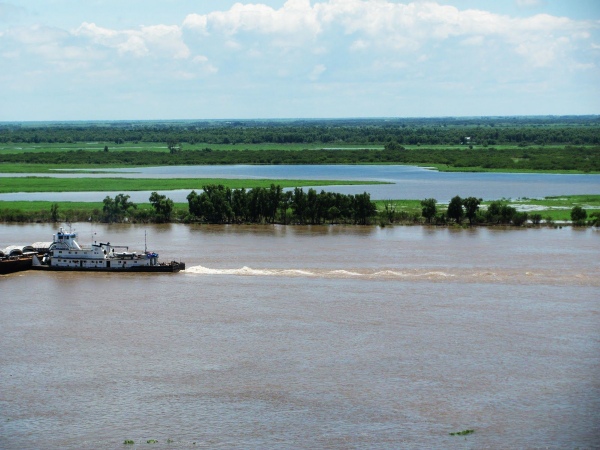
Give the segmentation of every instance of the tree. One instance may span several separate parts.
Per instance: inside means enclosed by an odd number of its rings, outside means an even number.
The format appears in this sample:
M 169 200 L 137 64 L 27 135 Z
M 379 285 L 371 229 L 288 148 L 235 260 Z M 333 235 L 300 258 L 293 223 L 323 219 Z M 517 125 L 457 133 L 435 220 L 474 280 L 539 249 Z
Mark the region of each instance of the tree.
M 362 194 L 355 195 L 353 203 L 354 209 L 355 221 L 360 224 L 365 225 L 369 222 L 367 221 L 376 214 L 377 210 L 375 203 L 370 200 L 370 194 L 366 192 Z
M 474 197 L 469 197 L 464 199 L 462 203 L 465 208 L 465 215 L 469 220 L 469 224 L 472 225 L 475 218 L 479 209 L 479 205 L 481 204 L 482 200 L 481 198 L 478 199 Z
M 193 216 L 197 217 L 201 217 L 201 212 L 199 195 L 198 195 L 194 189 L 190 193 L 186 198 L 188 201 L 188 205 L 189 213 Z
M 517 226 L 521 226 L 527 222 L 528 218 L 528 214 L 525 212 L 515 212 L 512 217 L 512 221 L 513 225 Z
M 335 221 L 340 215 L 340 210 L 336 206 L 332 206 L 328 209 L 327 213 L 328 219 L 331 220 L 331 224 L 333 225 Z
M 173 201 L 164 195 L 160 195 L 156 192 L 152 192 L 149 200 L 153 207 L 154 208 L 157 221 L 162 222 L 166 222 L 170 221 L 174 205 Z
M 118 194 L 114 199 L 109 196 L 106 196 L 103 201 L 103 211 L 102 220 L 109 223 L 122 221 L 127 218 L 131 209 L 135 209 L 138 207 L 135 203 L 129 201 L 130 195 Z
M 190 214 L 196 217 L 201 218 L 210 223 L 230 223 L 235 216 L 233 204 L 234 191 L 223 185 L 207 185 L 203 187 L 203 192 L 199 195 L 193 190 L 187 197 Z
M 211 223 L 229 223 L 233 215 L 233 211 L 231 203 L 231 189 L 222 185 L 211 185 L 203 186 L 203 193 L 199 196 L 205 219 Z
M 287 212 L 290 207 L 292 203 L 293 196 L 293 192 L 291 191 L 287 191 L 282 194 L 282 196 L 279 205 L 280 212 L 280 216 L 282 217 L 284 226 L 288 224 L 287 223 L 288 214 Z
M 433 218 L 435 218 L 437 211 L 437 200 L 433 198 L 429 198 L 421 201 L 422 211 L 422 216 L 426 219 L 427 223 L 431 223 Z
M 531 220 L 534 225 L 538 225 L 541 223 L 542 219 L 542 215 L 539 213 L 532 213 L 530 217 Z
M 59 215 L 58 214 L 59 205 L 56 203 L 54 203 L 51 205 L 50 212 L 51 219 L 54 223 L 58 222 Z
M 135 203 L 129 201 L 130 196 L 128 195 L 122 194 L 118 194 L 115 198 L 115 203 L 118 207 L 120 211 L 126 213 L 128 212 L 130 208 L 135 209 L 138 207 Z
M 306 196 L 307 202 L 307 207 L 306 212 L 311 224 L 316 224 L 320 222 L 319 212 L 318 197 L 317 191 L 313 188 L 309 188 Z
M 181 150 L 182 148 L 181 144 L 176 140 L 174 139 L 169 139 L 167 142 L 167 146 L 169 150 L 170 154 L 174 154 Z
M 307 197 L 302 188 L 296 187 L 293 192 L 292 203 L 292 210 L 295 216 L 299 223 L 304 223 L 307 210 L 308 207 L 307 202 Z
M 489 223 L 495 224 L 500 223 L 501 218 L 501 214 L 502 202 L 498 201 L 492 201 L 485 212 L 485 220 Z
M 509 224 L 509 223 L 513 221 L 513 219 L 517 212 L 515 208 L 505 204 L 503 204 L 500 209 L 500 217 L 501 223 Z
M 576 206 L 574 207 L 573 207 L 570 214 L 572 222 L 576 225 L 583 225 L 585 221 L 587 218 L 587 211 L 581 207 L 580 206 Z
M 275 223 L 277 211 L 279 209 L 283 194 L 281 185 L 271 184 L 268 193 L 267 198 L 267 202 L 265 210 L 265 216 L 270 218 L 271 223 Z
M 447 213 L 447 217 L 454 220 L 460 224 L 464 215 L 463 205 L 462 200 L 460 196 L 454 196 L 451 200 L 448 206 Z
M 238 222 L 243 221 L 247 221 L 249 213 L 248 204 L 248 197 L 245 188 L 233 190 L 231 198 L 233 218 Z
M 402 145 L 397 142 L 390 141 L 384 145 L 384 149 L 387 151 L 401 151 L 406 149 L 402 146 Z

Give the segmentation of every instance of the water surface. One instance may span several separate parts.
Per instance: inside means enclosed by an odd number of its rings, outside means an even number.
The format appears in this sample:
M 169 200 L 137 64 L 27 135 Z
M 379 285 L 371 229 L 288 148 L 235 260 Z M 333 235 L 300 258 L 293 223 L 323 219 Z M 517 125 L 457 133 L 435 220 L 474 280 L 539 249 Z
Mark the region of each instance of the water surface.
M 474 196 L 489 200 L 508 198 L 542 198 L 548 196 L 587 194 L 600 194 L 600 174 L 585 175 L 526 173 L 472 173 L 440 172 L 413 166 L 391 165 L 282 165 L 264 166 L 236 165 L 232 166 L 173 166 L 115 169 L 106 169 L 106 173 L 87 174 L 83 173 L 71 174 L 57 173 L 49 176 L 62 177 L 83 177 L 172 178 L 217 178 L 347 180 L 370 180 L 391 183 L 384 185 L 330 186 L 321 188 L 327 191 L 354 194 L 369 192 L 373 200 L 435 198 L 441 202 L 446 202 L 456 195 L 463 197 Z M 0 194 L 0 200 L 92 201 L 100 202 L 108 195 L 113 197 L 119 193 L 126 193 L 137 203 L 147 202 L 152 191 L 114 192 L 33 193 Z M 177 202 L 184 202 L 191 189 L 159 192 Z M 196 190 L 200 190 L 205 182 L 199 180 Z M 33 174 L 19 174 L 19 176 L 28 176 Z M 2 174 L 7 177 L 17 174 Z
M 75 224 L 83 244 L 93 237 L 143 250 L 145 231 L 149 247 L 160 252 L 162 258 L 185 260 L 188 270 L 179 274 L 105 274 L 28 272 L 0 277 L 0 447 L 8 449 L 37 448 L 121 448 L 125 438 L 144 445 L 149 438 L 158 440 L 157 448 L 591 448 L 599 445 L 600 391 L 600 261 L 600 232 L 589 229 L 440 229 L 421 227 L 139 226 Z M 54 230 L 46 224 L 20 226 L 0 225 L 0 245 L 48 240 Z M 474 428 L 475 434 L 458 438 L 448 433 Z

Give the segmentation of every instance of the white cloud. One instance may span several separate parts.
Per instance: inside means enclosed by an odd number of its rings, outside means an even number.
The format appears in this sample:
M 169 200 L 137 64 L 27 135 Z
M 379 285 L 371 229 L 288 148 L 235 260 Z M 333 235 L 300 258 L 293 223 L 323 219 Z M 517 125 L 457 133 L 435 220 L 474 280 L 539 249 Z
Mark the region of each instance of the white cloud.
M 191 59 L 196 54 L 212 53 L 211 59 L 225 57 L 219 53 L 231 51 L 243 51 L 254 60 L 262 58 L 273 60 L 282 59 L 291 49 L 295 49 L 294 58 L 304 57 L 311 68 L 315 65 L 311 58 L 316 54 L 328 56 L 333 64 L 343 51 L 366 55 L 377 54 L 379 58 L 386 54 L 393 58 L 419 53 L 426 47 L 453 46 L 453 39 L 467 47 L 495 43 L 534 67 L 548 66 L 560 59 L 568 59 L 579 46 L 576 42 L 590 39 L 598 24 L 542 14 L 524 18 L 515 18 L 480 10 L 460 10 L 456 7 L 432 2 L 397 3 L 390 0 L 332 0 L 311 2 L 307 0 L 289 0 L 278 9 L 259 3 L 236 3 L 230 9 L 202 14 L 191 13 L 184 18 L 182 26 L 161 24 L 121 30 L 99 26 L 92 22 L 85 22 L 72 32 L 40 26 L 9 30 L 1 38 L 10 33 L 12 39 L 30 48 L 38 46 L 38 53 L 44 53 L 43 46 L 77 46 L 88 51 L 114 50 L 120 55 L 128 55 L 138 58 L 146 57 L 180 59 Z M 76 38 L 80 41 L 65 43 L 70 37 Z M 590 61 L 578 61 L 586 65 Z M 191 35 L 183 34 L 186 29 Z
M 190 56 L 190 50 L 183 41 L 181 29 L 174 25 L 160 25 L 141 27 L 136 30 L 127 30 L 119 31 L 100 27 L 93 23 L 84 23 L 72 33 L 76 36 L 85 37 L 97 45 L 115 49 L 121 54 L 131 54 L 136 57 L 152 56 L 169 57 L 176 59 L 186 58 Z
M 199 69 L 199 71 L 205 74 L 213 74 L 218 72 L 217 67 L 210 63 L 208 58 L 202 55 L 198 55 L 191 60 Z
M 241 93 L 252 93 L 255 103 L 261 94 L 270 99 L 303 96 L 301 101 L 308 106 L 311 101 L 310 93 L 323 89 L 351 101 L 348 93 L 369 95 L 369 105 L 379 92 L 423 87 L 424 92 L 449 92 L 468 88 L 470 93 L 488 88 L 497 91 L 521 84 L 547 86 L 550 91 L 575 80 L 576 74 L 584 74 L 591 80 L 600 66 L 600 20 L 578 20 L 546 14 L 510 16 L 479 9 L 460 9 L 455 6 L 430 1 L 370 0 L 289 0 L 279 7 L 242 0 L 238 3 L 216 2 L 213 12 L 183 11 L 178 24 L 166 23 L 159 17 L 148 26 L 137 25 L 120 28 L 115 24 L 92 15 L 71 30 L 37 24 L 26 26 L 0 24 L 0 61 L 12 69 L 3 74 L 0 84 L 25 86 L 24 80 L 34 78 L 41 84 L 56 74 L 56 84 L 90 83 L 97 91 L 102 86 L 136 90 L 139 101 L 156 91 L 182 93 L 188 85 L 196 92 L 209 87 L 234 103 Z M 519 1 L 523 7 L 539 2 Z M 226 3 L 222 11 L 216 8 Z
M 203 33 L 207 34 L 207 30 L 208 18 L 206 15 L 201 15 L 193 13 L 186 16 L 183 23 L 183 27 L 192 29 L 203 32 Z
M 207 36 L 222 36 L 225 42 L 233 41 L 240 50 L 246 44 L 268 34 L 269 38 L 265 45 L 275 47 L 304 44 L 309 41 L 317 44 L 324 42 L 326 48 L 334 42 L 338 49 L 342 46 L 351 51 L 374 49 L 380 52 L 416 52 L 426 45 L 441 45 L 454 38 L 460 38 L 464 45 L 479 45 L 491 39 L 507 45 L 515 55 L 524 58 L 536 67 L 553 63 L 557 57 L 564 56 L 562 38 L 580 35 L 579 40 L 588 29 L 597 27 L 593 23 L 542 14 L 526 18 L 516 18 L 476 9 L 460 10 L 453 6 L 430 2 L 395 3 L 390 0 L 332 0 L 315 2 L 312 6 L 308 0 L 289 0 L 279 10 L 263 4 L 237 3 L 227 11 L 215 11 L 204 15 L 190 14 L 185 18 L 183 26 Z M 540 5 L 539 0 L 519 0 L 522 6 Z M 542 51 L 544 56 L 535 53 Z
M 265 36 L 277 36 L 279 45 L 297 45 L 305 40 L 314 38 L 321 31 L 315 8 L 311 7 L 309 0 L 288 0 L 279 10 L 263 4 L 237 3 L 226 11 L 215 11 L 205 15 L 189 14 L 183 22 L 183 26 L 192 30 L 196 30 L 204 34 L 215 33 L 231 36 L 246 33 Z
M 54 44 L 58 45 L 65 41 L 69 37 L 69 33 L 67 31 L 51 27 L 38 25 L 34 25 L 29 27 L 22 27 L 10 29 L 9 31 L 5 32 L 5 37 L 12 39 L 15 43 L 24 45 L 25 46 L 30 46 Z

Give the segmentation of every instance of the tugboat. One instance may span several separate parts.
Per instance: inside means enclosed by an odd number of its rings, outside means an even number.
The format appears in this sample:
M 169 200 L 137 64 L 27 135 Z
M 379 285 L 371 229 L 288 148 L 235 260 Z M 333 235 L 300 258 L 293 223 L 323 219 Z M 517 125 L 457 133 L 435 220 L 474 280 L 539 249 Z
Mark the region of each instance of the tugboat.
M 77 243 L 77 232 L 65 232 L 62 227 L 54 236 L 47 253 L 40 258 L 34 255 L 31 269 L 42 270 L 69 271 L 97 271 L 120 272 L 148 272 L 169 273 L 178 272 L 185 269 L 185 263 L 173 261 L 166 263 L 158 263 L 158 253 L 145 251 L 141 254 L 130 252 L 127 246 L 116 246 L 109 243 L 94 243 L 88 248 L 82 247 Z

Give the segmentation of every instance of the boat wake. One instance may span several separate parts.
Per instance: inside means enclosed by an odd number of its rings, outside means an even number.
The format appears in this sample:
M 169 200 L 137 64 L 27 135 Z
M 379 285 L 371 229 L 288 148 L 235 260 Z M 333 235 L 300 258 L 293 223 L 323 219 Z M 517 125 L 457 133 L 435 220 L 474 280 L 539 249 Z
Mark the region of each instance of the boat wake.
M 340 269 L 336 270 L 316 269 L 255 269 L 245 266 L 241 268 L 233 269 L 213 269 L 202 266 L 193 266 L 185 269 L 185 273 L 189 274 L 208 275 L 260 276 L 271 277 L 301 277 L 324 278 L 346 278 L 369 279 L 395 279 L 416 278 L 437 279 L 446 279 L 454 277 L 454 275 L 439 271 L 432 271 L 414 272 L 390 270 L 381 270 L 377 271 L 369 270 L 346 270 Z
M 477 270 L 454 268 L 443 271 L 425 268 L 405 269 L 367 269 L 363 268 L 343 269 L 323 269 L 319 268 L 307 269 L 281 269 L 273 268 L 257 269 L 245 266 L 240 268 L 218 269 L 198 265 L 187 268 L 184 273 L 194 275 L 217 276 L 276 277 L 301 278 L 331 279 L 382 280 L 394 280 L 438 282 L 530 284 L 543 285 L 565 285 L 600 286 L 600 279 L 597 272 L 585 273 L 574 273 L 551 271 L 542 271 L 536 272 L 516 270 Z

